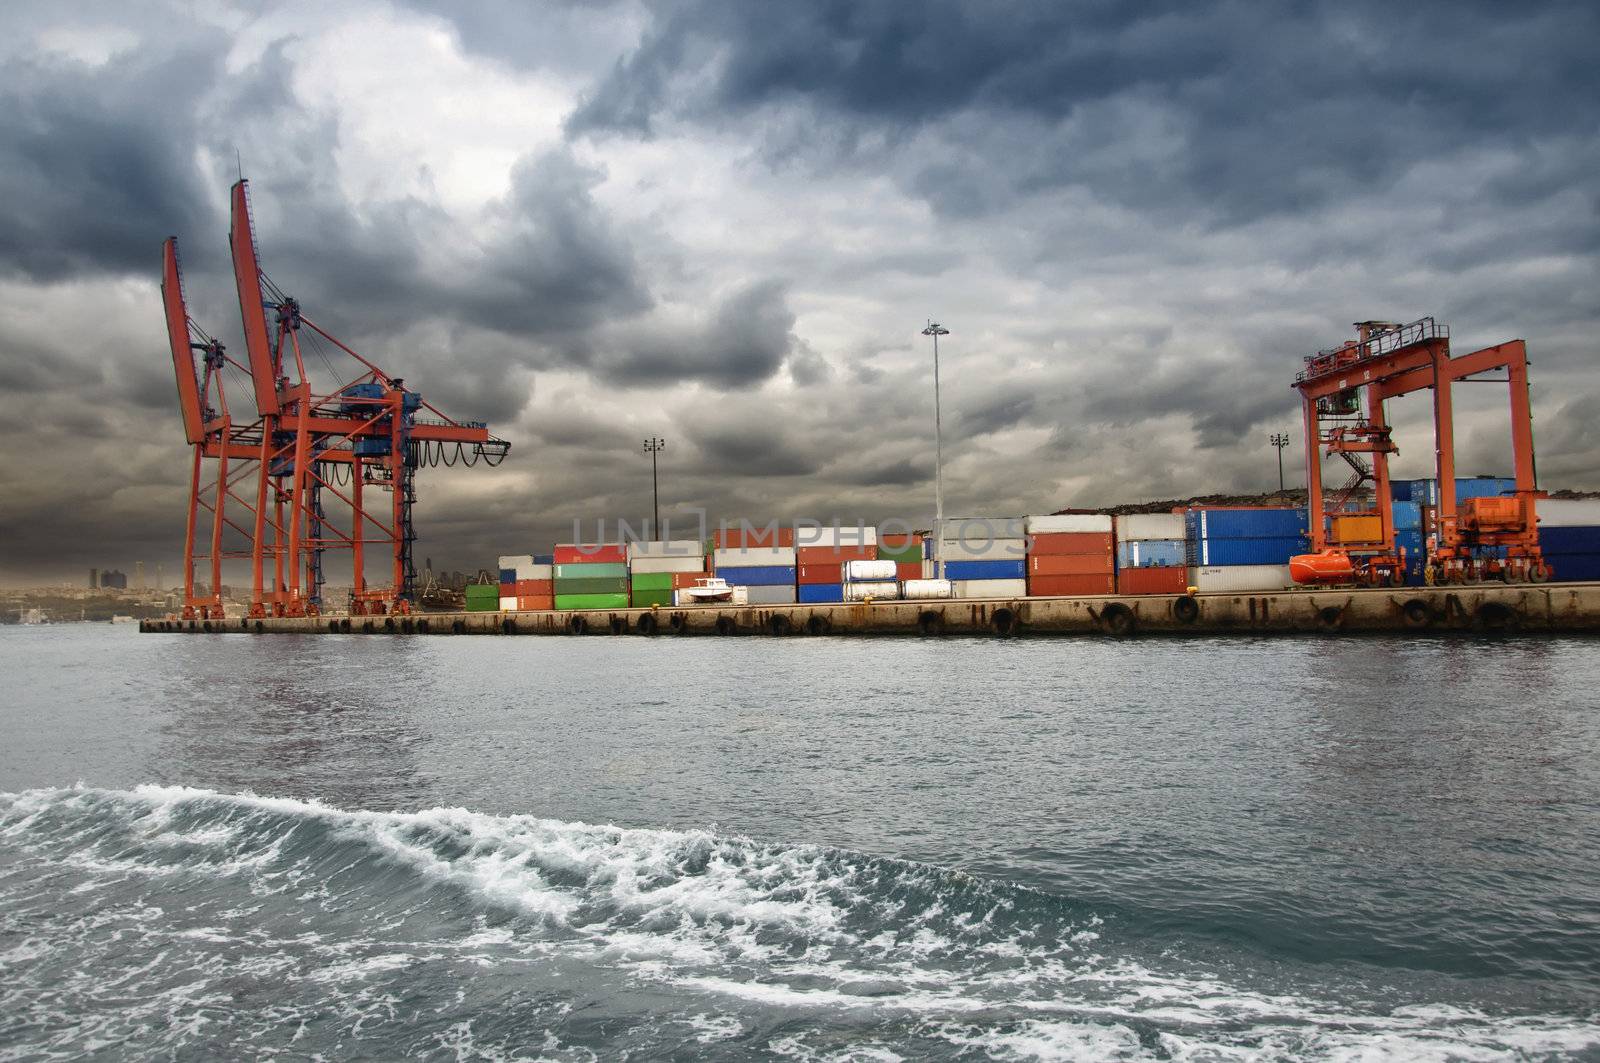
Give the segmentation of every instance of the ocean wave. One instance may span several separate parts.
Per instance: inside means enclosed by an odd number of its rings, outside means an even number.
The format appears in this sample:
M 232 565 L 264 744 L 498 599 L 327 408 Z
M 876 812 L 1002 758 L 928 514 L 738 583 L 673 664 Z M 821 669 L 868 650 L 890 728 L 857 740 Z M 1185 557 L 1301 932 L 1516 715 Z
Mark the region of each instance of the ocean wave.
M 1315 985 L 1255 984 L 1106 941 L 1099 916 L 1071 900 L 938 867 L 821 847 L 775 845 L 708 832 L 635 829 L 441 808 L 412 812 L 351 811 L 307 801 L 145 785 L 128 792 L 78 788 L 0 795 L 0 926 L 6 931 L 4 1013 L 22 1017 L 0 1044 L 69 1047 L 143 1030 L 161 1045 L 224 1049 L 251 1024 L 328 1047 L 322 1021 L 389 1039 L 386 1050 L 494 1055 L 532 1045 L 547 1056 L 582 1056 L 623 1036 L 575 1008 L 573 988 L 626 1012 L 630 998 L 651 1001 L 653 1045 L 692 1044 L 707 1052 L 842 1059 L 835 1027 L 857 1031 L 853 1058 L 970 1054 L 1014 1058 L 1344 1058 L 1397 1054 L 1442 1059 L 1573 1053 L 1600 1045 L 1595 1017 L 1499 1013 L 1455 1005 L 1389 1006 L 1345 1000 Z M 773 1029 L 774 1015 L 809 1027 Z

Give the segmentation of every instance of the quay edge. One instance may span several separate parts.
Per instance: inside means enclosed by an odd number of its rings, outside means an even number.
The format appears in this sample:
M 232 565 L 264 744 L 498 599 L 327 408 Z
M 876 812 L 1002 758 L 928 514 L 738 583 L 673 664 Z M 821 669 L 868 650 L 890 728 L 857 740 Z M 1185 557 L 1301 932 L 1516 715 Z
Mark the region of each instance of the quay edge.
M 1249 635 L 1305 633 L 1422 634 L 1434 632 L 1512 631 L 1559 634 L 1600 631 L 1600 582 L 1588 583 L 1375 588 L 1292 589 L 1277 592 L 1057 598 L 974 599 L 756 606 L 707 606 L 579 611 L 418 613 L 408 616 L 351 616 L 347 614 L 214 620 L 145 619 L 139 623 L 141 632 L 287 634 L 707 635 L 1012 636 L 1035 635 Z

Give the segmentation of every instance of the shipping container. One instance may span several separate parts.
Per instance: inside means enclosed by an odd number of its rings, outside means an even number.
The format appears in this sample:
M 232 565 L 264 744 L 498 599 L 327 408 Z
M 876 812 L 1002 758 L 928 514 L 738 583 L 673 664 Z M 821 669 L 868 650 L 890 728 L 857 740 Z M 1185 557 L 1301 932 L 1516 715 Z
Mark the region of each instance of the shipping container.
M 548 596 L 554 593 L 554 580 L 549 578 L 539 579 L 519 579 L 515 585 L 515 593 L 518 597 L 531 596 Z
M 1026 579 L 975 579 L 973 580 L 950 580 L 953 596 L 957 598 L 998 598 L 1013 599 L 1027 597 Z
M 634 608 L 669 607 L 673 604 L 673 591 L 670 587 L 665 589 L 644 591 L 636 590 L 631 593 L 631 603 Z
M 1180 540 L 1186 537 L 1184 514 L 1179 513 L 1125 514 L 1116 518 L 1116 538 L 1120 541 L 1147 540 Z
M 795 549 L 796 563 L 801 566 L 819 566 L 832 565 L 837 569 L 850 562 L 860 560 L 874 560 L 876 555 L 876 546 L 812 547 L 801 546 Z
M 800 585 L 816 585 L 842 582 L 842 564 L 826 562 L 818 564 L 801 564 L 796 566 L 796 583 Z
M 498 570 L 499 584 L 514 584 L 516 580 L 516 570 L 513 568 L 502 568 Z
M 582 564 L 562 563 L 555 566 L 555 580 L 560 581 L 576 578 L 590 579 L 595 578 L 627 578 L 628 568 L 625 563 L 602 563 Z
M 895 600 L 899 598 L 899 583 L 894 581 L 862 581 L 843 584 L 843 589 L 846 601 L 858 602 L 868 600 Z
M 1182 539 L 1174 540 L 1127 540 L 1117 543 L 1117 565 L 1119 569 L 1172 566 L 1183 567 L 1187 562 L 1187 545 Z
M 951 581 L 944 579 L 923 578 L 905 580 L 902 584 L 902 598 L 914 600 L 932 600 L 949 599 L 955 596 Z
M 641 573 L 635 572 L 629 576 L 629 587 L 636 594 L 641 591 L 671 591 L 673 587 L 673 573 Z
M 1600 526 L 1600 499 L 1563 499 L 1545 498 L 1535 502 L 1538 527 L 1542 533 L 1546 528 L 1567 527 L 1591 527 Z
M 977 544 L 993 540 L 1023 540 L 1026 535 L 1026 520 L 1022 517 L 1000 517 L 974 517 L 945 519 L 937 530 L 936 539 L 943 542 L 966 542 L 970 544 Z
M 1458 503 L 1471 498 L 1493 497 L 1515 493 L 1516 488 L 1515 479 L 1500 477 L 1457 477 L 1456 482 L 1456 497 Z M 1391 498 L 1398 500 L 1404 500 L 1427 506 L 1437 506 L 1439 502 L 1437 480 L 1430 478 L 1416 480 L 1391 482 Z
M 518 598 L 514 595 L 507 596 L 503 595 L 498 598 L 498 607 L 500 611 L 515 611 L 518 606 Z
M 557 594 L 554 599 L 554 607 L 559 610 L 625 609 L 629 606 L 628 595 L 623 593 L 576 594 Z
M 514 581 L 509 583 L 503 583 L 499 585 L 499 593 L 501 597 L 516 596 L 516 585 Z
M 921 535 L 881 536 L 876 548 L 875 558 L 882 560 L 891 560 L 901 563 L 906 563 L 923 560 L 924 554 L 923 540 Z
M 1117 592 L 1124 595 L 1185 594 L 1188 587 L 1188 573 L 1185 567 L 1151 566 L 1124 569 L 1119 571 L 1116 578 Z
M 499 600 L 498 596 L 494 598 L 470 598 L 466 600 L 465 607 L 467 611 L 494 611 L 498 609 Z
M 640 557 L 632 559 L 629 563 L 630 571 L 634 573 L 704 573 L 706 566 L 706 560 L 703 554 L 691 557 Z
M 1055 554 L 1101 554 L 1109 558 L 1113 550 L 1113 535 L 1109 532 L 1057 532 L 1031 535 L 1028 541 L 1028 553 L 1032 555 Z
M 1396 529 L 1421 529 L 1422 523 L 1421 507 L 1418 503 L 1406 501 L 1394 501 L 1391 506 L 1393 523 Z
M 861 581 L 865 582 L 882 581 L 896 581 L 898 577 L 898 565 L 892 560 L 854 560 L 846 562 L 842 567 L 845 582 Z
M 725 567 L 764 567 L 779 566 L 792 567 L 797 564 L 797 556 L 794 547 L 750 547 L 746 548 L 717 548 L 712 555 L 713 568 L 718 571 Z
M 930 564 L 921 560 L 896 562 L 896 579 L 903 581 L 924 579 L 929 573 Z
M 1073 533 L 1099 533 L 1110 535 L 1113 530 L 1113 517 L 1108 514 L 1060 514 L 1027 516 L 1024 521 L 1024 529 L 1027 535 Z
M 800 604 L 816 604 L 839 603 L 844 600 L 842 583 L 819 583 L 815 584 L 802 584 L 797 587 L 797 599 Z
M 1538 542 L 1543 553 L 1547 555 L 1600 553 L 1600 525 L 1580 526 L 1557 525 L 1553 526 L 1541 525 L 1538 531 Z
M 797 569 L 792 566 L 769 565 L 765 566 L 718 566 L 716 574 L 731 585 L 737 585 L 754 587 L 761 586 L 783 586 L 794 587 L 797 582 Z
M 795 544 L 794 528 L 775 524 L 758 526 L 745 526 L 735 523 L 718 529 L 714 536 L 714 546 L 719 549 L 774 548 L 793 548 Z
M 1029 596 L 1042 597 L 1111 595 L 1115 591 L 1113 574 L 1091 574 L 1031 576 L 1028 581 L 1027 589 Z
M 946 561 L 944 565 L 944 578 L 957 582 L 1003 580 L 1023 580 L 1026 576 L 1026 561 L 1022 559 L 1005 560 Z
M 780 605 L 797 603 L 797 587 L 791 583 L 787 585 L 754 585 L 745 587 L 748 605 Z
M 944 541 L 930 544 L 938 553 L 934 556 L 945 561 L 986 561 L 1021 560 L 1027 556 L 1027 540 L 1023 538 L 975 540 L 966 542 Z
M 1329 517 L 1329 541 L 1336 544 L 1357 543 L 1374 543 L 1383 540 L 1382 521 L 1380 515 L 1352 514 L 1334 514 Z
M 498 588 L 496 584 L 482 583 L 475 583 L 466 585 L 464 593 L 467 600 L 478 599 L 492 599 L 498 596 Z
M 1600 581 L 1600 552 L 1589 554 L 1566 554 L 1556 555 L 1545 559 L 1553 574 L 1554 579 L 1570 582 Z
M 573 577 L 554 580 L 554 592 L 559 595 L 585 595 L 621 593 L 625 595 L 628 589 L 628 580 L 626 576 L 585 578 Z
M 703 558 L 705 551 L 704 544 L 697 540 L 668 540 L 666 541 L 635 541 L 627 544 L 627 554 L 630 562 L 645 558 L 681 560 Z
M 1309 552 L 1309 541 L 1303 538 L 1227 538 L 1202 540 L 1193 544 L 1192 558 L 1198 566 L 1241 566 L 1286 565 L 1293 556 Z
M 1188 510 L 1185 515 L 1186 527 L 1185 538 L 1191 541 L 1211 539 L 1263 539 L 1304 538 L 1308 533 L 1308 520 L 1305 508 L 1198 508 Z
M 502 571 L 517 569 L 521 565 L 534 565 L 533 556 L 529 555 L 501 555 L 498 559 L 498 568 Z
M 1195 586 L 1200 593 L 1241 593 L 1284 590 L 1294 586 L 1287 564 L 1275 565 L 1243 565 L 1201 566 L 1188 569 L 1190 586 Z
M 707 573 L 671 573 L 672 589 L 676 590 L 694 586 L 699 579 L 705 578 Z
M 554 609 L 554 594 L 544 594 L 542 595 L 518 595 L 518 611 L 548 611 Z
M 855 524 L 844 524 L 824 526 L 816 526 L 803 523 L 794 530 L 794 544 L 797 548 L 818 547 L 875 547 L 877 542 L 877 528 Z
M 627 547 L 623 544 L 561 544 L 554 547 L 554 563 L 558 566 L 573 564 L 595 564 L 604 563 L 625 564 L 627 560 Z
M 1109 576 L 1114 570 L 1111 556 L 1108 552 L 1104 554 L 1055 554 L 1035 555 L 1028 557 L 1026 572 L 1030 579 L 1036 576 L 1076 576 L 1080 575 Z

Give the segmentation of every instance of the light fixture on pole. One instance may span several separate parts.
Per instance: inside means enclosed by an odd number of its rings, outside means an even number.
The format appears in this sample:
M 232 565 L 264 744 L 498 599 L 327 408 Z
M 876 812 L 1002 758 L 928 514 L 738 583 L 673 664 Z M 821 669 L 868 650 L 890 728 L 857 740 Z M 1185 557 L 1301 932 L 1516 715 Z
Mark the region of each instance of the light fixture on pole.
M 942 487 L 942 433 L 940 403 L 939 365 L 938 342 L 940 336 L 949 335 L 949 330 L 930 319 L 921 334 L 931 337 L 933 342 L 933 354 L 935 405 L 936 465 L 936 507 L 934 531 L 934 555 L 936 562 L 936 578 L 944 579 L 944 567 L 943 552 L 940 546 L 943 522 Z
M 1277 450 L 1279 480 L 1280 484 L 1279 488 L 1280 494 L 1285 492 L 1283 465 L 1283 449 L 1290 443 L 1290 436 L 1285 433 L 1273 433 L 1270 437 L 1270 442 Z
M 652 527 L 652 535 L 660 537 L 659 500 L 659 490 L 657 468 L 657 454 L 666 446 L 666 440 L 654 437 L 645 440 L 643 444 L 643 450 L 651 455 L 652 461 L 652 475 L 654 523 Z

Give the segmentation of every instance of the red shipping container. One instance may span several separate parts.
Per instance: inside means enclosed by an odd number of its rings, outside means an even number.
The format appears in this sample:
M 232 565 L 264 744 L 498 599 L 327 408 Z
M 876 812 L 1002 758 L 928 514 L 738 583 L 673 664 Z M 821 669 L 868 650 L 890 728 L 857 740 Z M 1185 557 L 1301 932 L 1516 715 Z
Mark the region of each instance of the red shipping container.
M 676 590 L 694 586 L 696 581 L 710 576 L 710 572 L 699 572 L 695 573 L 672 573 L 672 588 Z
M 515 597 L 517 593 L 515 583 L 501 583 L 499 586 L 499 593 L 501 597 Z
M 1110 574 L 1100 575 L 1062 575 L 1030 577 L 1028 581 L 1028 593 L 1032 596 L 1076 596 L 1109 595 L 1114 593 L 1114 577 Z
M 1162 594 L 1183 594 L 1187 592 L 1187 569 L 1181 566 L 1124 568 L 1116 575 L 1119 593 L 1131 595 Z
M 878 544 L 886 548 L 898 550 L 902 548 L 921 544 L 924 540 L 923 535 L 915 533 L 902 535 L 885 535 L 880 533 Z
M 1061 532 L 1057 533 L 1036 533 L 1031 536 L 1028 551 L 1030 555 L 1051 555 L 1104 553 L 1109 556 L 1113 549 L 1113 533 L 1081 532 Z
M 725 528 L 719 528 L 714 537 L 716 546 L 721 548 L 790 547 L 794 546 L 794 527 L 741 526 L 736 525 Z
M 554 609 L 554 597 L 550 594 L 545 595 L 518 595 L 518 607 L 520 611 L 549 611 Z
M 515 593 L 518 597 L 529 596 L 549 596 L 554 594 L 554 580 L 540 580 L 527 579 L 529 580 L 518 580 L 515 585 Z
M 836 584 L 843 582 L 843 571 L 841 561 L 801 564 L 797 568 L 797 583 L 803 585 Z
M 903 562 L 896 565 L 897 579 L 902 581 L 919 579 L 923 578 L 923 562 Z
M 839 565 L 852 560 L 876 560 L 876 546 L 812 546 L 797 548 L 796 553 L 796 561 L 798 565 L 832 564 Z
M 589 563 L 627 563 L 627 547 L 622 544 L 563 544 L 554 546 L 554 563 L 558 565 Z
M 1028 559 L 1028 576 L 1092 576 L 1109 575 L 1115 570 L 1110 553 L 1097 554 L 1059 554 L 1031 555 Z

